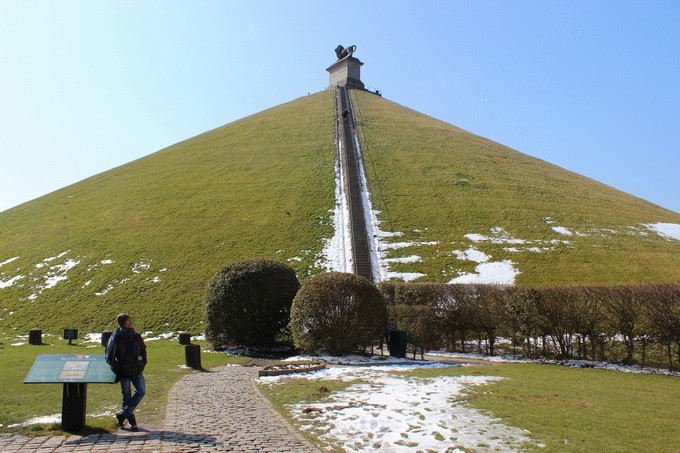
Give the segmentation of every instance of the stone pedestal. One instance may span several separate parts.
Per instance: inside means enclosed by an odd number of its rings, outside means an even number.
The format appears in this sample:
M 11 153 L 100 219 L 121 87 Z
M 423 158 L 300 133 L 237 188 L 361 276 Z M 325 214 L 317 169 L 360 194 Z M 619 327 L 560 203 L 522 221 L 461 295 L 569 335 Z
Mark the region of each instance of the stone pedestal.
M 363 64 L 361 61 L 354 57 L 350 56 L 337 61 L 326 70 L 329 72 L 329 88 L 333 88 L 339 86 L 357 89 L 365 89 L 363 82 L 360 79 L 360 68 Z

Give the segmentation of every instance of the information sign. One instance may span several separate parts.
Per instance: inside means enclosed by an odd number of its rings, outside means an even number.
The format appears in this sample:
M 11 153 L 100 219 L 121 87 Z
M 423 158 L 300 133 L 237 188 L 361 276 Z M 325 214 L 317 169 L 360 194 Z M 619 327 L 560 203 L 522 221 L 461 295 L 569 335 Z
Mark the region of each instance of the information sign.
M 38 356 L 36 360 L 24 381 L 25 384 L 34 383 L 113 383 L 115 380 L 115 374 L 111 371 L 110 367 L 106 362 L 103 354 L 44 354 Z

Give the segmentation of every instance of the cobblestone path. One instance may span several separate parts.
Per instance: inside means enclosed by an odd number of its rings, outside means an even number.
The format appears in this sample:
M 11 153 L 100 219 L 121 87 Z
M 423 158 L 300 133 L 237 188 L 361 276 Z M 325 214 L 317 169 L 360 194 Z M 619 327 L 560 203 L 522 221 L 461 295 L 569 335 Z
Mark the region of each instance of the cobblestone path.
M 194 373 L 181 379 L 170 392 L 166 418 L 162 429 L 146 428 L 135 432 L 120 430 L 115 433 L 83 436 L 29 437 L 17 435 L 0 435 L 0 451 L 8 453 L 15 452 L 206 452 L 317 452 L 318 450 L 302 437 L 272 408 L 255 387 L 255 380 L 259 367 L 227 366 L 218 368 L 210 372 Z M 142 420 L 139 425 L 145 428 Z

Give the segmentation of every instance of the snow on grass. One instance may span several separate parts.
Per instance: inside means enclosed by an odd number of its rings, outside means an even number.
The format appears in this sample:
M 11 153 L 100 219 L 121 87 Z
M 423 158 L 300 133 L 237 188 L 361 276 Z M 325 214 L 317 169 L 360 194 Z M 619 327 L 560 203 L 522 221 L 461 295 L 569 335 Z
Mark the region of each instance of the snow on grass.
M 558 233 L 563 235 L 572 236 L 574 233 L 570 230 L 564 227 L 558 226 L 554 227 L 551 227 L 552 230 Z
M 386 281 L 393 280 L 402 280 L 405 282 L 409 282 L 421 277 L 426 276 L 427 274 L 416 272 L 399 272 L 387 271 L 384 275 Z
M 497 262 L 489 262 L 491 256 L 484 253 L 473 247 L 469 247 L 466 251 L 454 250 L 453 253 L 459 260 L 473 261 L 479 263 L 475 268 L 475 273 L 470 273 L 458 271 L 459 275 L 448 282 L 450 283 L 500 284 L 514 284 L 515 277 L 521 272 L 515 268 L 515 263 L 509 260 L 505 260 Z M 504 233 L 501 228 L 501 232 Z M 477 236 L 473 236 L 477 239 Z
M 676 240 L 680 241 L 680 224 L 666 223 L 662 223 L 660 222 L 655 224 L 643 224 L 644 226 L 653 231 L 659 235 L 669 240 Z
M 347 272 L 352 272 L 352 259 L 351 240 L 349 220 L 349 208 L 346 197 L 346 190 L 342 173 L 342 157 L 339 152 L 335 167 L 335 180 L 336 184 L 335 193 L 335 207 L 332 211 L 332 223 L 334 230 L 334 234 L 330 239 L 326 239 L 322 252 L 322 257 L 317 261 L 317 265 L 330 271 Z M 338 150 L 340 145 L 338 141 Z
M 463 283 L 486 284 L 497 284 L 510 285 L 514 284 L 515 277 L 521 272 L 514 267 L 515 263 L 509 260 L 504 260 L 499 262 L 493 262 L 481 263 L 475 267 L 475 273 L 462 273 L 457 277 L 450 280 L 449 283 Z
M 528 444 L 536 445 L 528 436 L 528 431 L 502 424 L 500 421 L 462 403 L 456 401 L 473 387 L 489 383 L 503 378 L 491 376 L 445 376 L 433 378 L 415 378 L 400 373 L 417 365 L 387 367 L 334 366 L 315 372 L 279 377 L 260 377 L 260 382 L 273 385 L 292 379 L 342 379 L 346 381 L 361 380 L 343 391 L 332 394 L 326 401 L 309 404 L 296 404 L 289 407 L 292 416 L 302 424 L 301 428 L 317 433 L 320 440 L 343 451 L 358 452 L 399 451 L 464 451 L 482 448 L 486 451 L 518 451 Z
M 414 242 L 386 243 L 385 238 L 400 236 L 404 233 L 382 231 L 377 216 L 380 213 L 372 208 L 371 196 L 361 156 L 362 152 L 358 138 L 355 133 L 353 139 L 358 156 L 358 165 L 362 202 L 368 239 L 369 251 L 371 258 L 373 279 L 378 282 L 397 278 L 409 281 L 425 275 L 417 272 L 396 272 L 390 270 L 390 263 L 407 263 L 416 262 L 414 258 L 398 259 L 387 259 L 386 250 L 421 245 L 433 245 L 437 242 L 423 243 Z M 343 155 L 339 152 L 335 167 L 335 207 L 332 211 L 332 222 L 334 229 L 334 234 L 330 239 L 326 239 L 320 258 L 314 264 L 329 271 L 348 272 L 353 272 L 353 257 L 350 222 L 350 211 L 347 199 L 347 190 L 343 173 Z M 341 138 L 337 139 L 338 150 L 342 147 Z
M 18 275 L 16 276 L 8 279 L 2 280 L 0 280 L 0 289 L 9 287 L 11 286 L 19 280 L 25 277 L 22 275 Z
M 107 287 L 101 290 L 94 293 L 97 296 L 101 296 L 105 295 L 113 289 L 114 289 L 114 286 L 112 284 L 108 284 Z
M 508 234 L 503 228 L 499 227 L 494 227 L 490 229 L 492 236 L 488 236 L 476 233 L 470 233 L 465 235 L 464 237 L 473 242 L 490 242 L 496 244 L 524 244 L 528 242 L 526 240 L 514 238 L 508 235 Z
M 84 334 L 83 340 L 84 342 L 95 343 L 101 343 L 102 335 L 100 332 L 92 332 L 94 333 L 89 333 L 85 335 Z
M 474 247 L 470 247 L 464 251 L 454 250 L 453 253 L 459 260 L 466 260 L 473 261 L 479 263 L 486 262 L 492 257 L 478 250 L 477 251 Z
M 30 425 L 37 424 L 52 424 L 61 422 L 61 414 L 52 414 L 54 415 L 41 416 L 30 419 L 22 423 L 8 425 L 7 428 L 17 428 Z
M 67 272 L 81 262 L 70 259 L 64 262 L 64 263 L 51 266 L 45 278 L 45 285 L 43 289 L 51 288 L 57 285 L 61 281 L 68 279 Z
M 391 263 L 410 263 L 419 262 L 423 259 L 420 256 L 416 255 L 411 255 L 407 257 L 391 258 L 389 258 L 385 259 L 386 262 Z
M 55 414 L 51 415 L 34 417 L 22 423 L 8 425 L 7 428 L 18 428 L 38 424 L 54 424 L 61 423 L 62 418 L 62 414 Z M 98 418 L 113 417 L 115 413 L 111 411 L 107 411 L 102 413 L 96 414 L 87 414 L 87 418 Z
M 0 267 L 5 266 L 3 265 L 8 264 L 20 258 L 18 257 L 20 256 L 15 256 L 17 257 L 10 258 L 2 262 L 0 262 Z
M 638 365 L 625 365 L 614 363 L 572 359 L 564 360 L 560 360 L 540 358 L 536 359 L 523 357 L 520 355 L 513 357 L 509 355 L 499 355 L 491 356 L 474 353 L 427 351 L 425 356 L 453 359 L 478 359 L 490 362 L 505 363 L 535 363 L 549 365 L 560 365 L 575 368 L 590 368 L 640 374 L 646 374 L 676 376 L 680 377 L 680 372 L 660 368 L 646 367 Z
M 150 341 L 165 340 L 172 339 L 176 334 L 176 332 L 168 332 L 159 334 L 155 336 L 152 336 L 154 332 L 147 331 L 142 334 L 143 338 L 144 336 L 144 341 Z
M 142 272 L 142 270 L 146 270 L 150 269 L 151 265 L 147 263 L 141 262 L 139 263 L 135 263 L 132 269 L 132 273 L 138 274 Z

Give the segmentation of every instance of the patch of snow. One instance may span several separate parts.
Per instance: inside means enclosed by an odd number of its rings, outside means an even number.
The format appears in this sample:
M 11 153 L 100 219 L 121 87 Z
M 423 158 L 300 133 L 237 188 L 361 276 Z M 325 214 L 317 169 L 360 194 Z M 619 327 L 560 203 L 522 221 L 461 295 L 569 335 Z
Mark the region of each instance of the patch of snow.
M 101 333 L 93 332 L 94 333 L 89 333 L 85 335 L 84 334 L 83 341 L 86 342 L 97 343 L 101 343 L 102 334 Z
M 411 255 L 407 257 L 393 258 L 389 258 L 385 259 L 386 262 L 391 263 L 410 263 L 419 262 L 423 259 L 420 256 L 416 255 Z
M 490 238 L 484 235 L 475 233 L 470 233 L 463 236 L 473 242 L 481 242 L 489 240 Z
M 61 423 L 61 414 L 53 414 L 55 415 L 42 416 L 36 417 L 28 420 L 22 423 L 16 424 L 8 425 L 8 428 L 16 428 L 36 424 L 46 424 Z
M 662 223 L 660 222 L 655 224 L 643 224 L 644 226 L 653 231 L 659 235 L 669 240 L 675 240 L 680 241 L 680 224 L 668 223 Z
M 6 288 L 11 286 L 19 280 L 25 277 L 22 275 L 18 275 L 16 276 L 8 279 L 2 280 L 0 280 L 0 289 Z
M 288 262 L 295 262 L 293 261 L 299 262 L 303 260 L 303 258 L 299 257 L 295 256 L 297 257 L 292 257 L 287 259 Z
M 425 356 L 460 359 L 479 359 L 490 362 L 509 363 L 532 363 L 552 365 L 560 365 L 572 367 L 591 368 L 623 372 L 641 374 L 648 374 L 674 376 L 680 377 L 680 372 L 657 368 L 648 367 L 644 367 L 637 365 L 624 365 L 605 362 L 572 359 L 568 360 L 556 360 L 540 358 L 537 359 L 527 358 L 519 356 L 515 358 L 509 355 L 489 356 L 473 353 L 427 351 Z M 534 344 L 540 345 L 540 341 Z
M 391 232 L 379 230 L 378 231 L 378 236 L 382 238 L 387 237 L 398 237 L 403 235 L 403 232 L 397 232 L 399 231 Z M 414 230 L 414 232 L 419 232 L 419 230 Z M 376 211 L 377 214 L 380 211 Z
M 69 259 L 62 264 L 54 265 L 50 267 L 50 271 L 45 278 L 45 285 L 42 289 L 47 289 L 56 286 L 59 282 L 67 279 L 67 272 L 74 267 L 80 263 L 80 261 Z
M 353 265 L 349 219 L 349 208 L 346 197 L 346 189 L 342 175 L 342 156 L 339 152 L 335 167 L 335 207 L 332 211 L 332 223 L 334 230 L 334 234 L 330 239 L 326 239 L 322 252 L 322 257 L 317 263 L 318 266 L 330 271 L 347 272 L 351 272 Z M 338 150 L 340 146 L 340 141 L 338 141 Z
M 98 292 L 93 293 L 97 296 L 102 296 L 106 294 L 111 291 L 114 287 L 113 285 L 109 284 L 106 288 Z
M 397 249 L 418 246 L 436 245 L 440 243 L 437 241 L 408 241 L 404 242 L 382 243 L 382 248 L 387 250 L 388 249 Z
M 401 371 L 406 371 L 418 368 L 436 368 L 458 366 L 453 364 L 436 362 L 432 362 L 416 361 L 404 358 L 397 358 L 388 356 L 370 355 L 356 355 L 351 354 L 342 356 L 320 355 L 301 355 L 289 357 L 282 361 L 322 361 L 329 364 L 338 365 L 359 366 L 357 365 L 368 366 L 399 366 Z
M 485 284 L 503 284 L 510 285 L 514 284 L 515 277 L 521 272 L 514 267 L 515 263 L 509 260 L 505 260 L 498 262 L 493 262 L 481 263 L 475 267 L 476 274 L 467 273 L 463 273 L 457 277 L 449 281 L 449 283 L 462 283 Z
M 172 338 L 177 334 L 174 332 L 170 332 L 158 334 L 158 335 L 154 337 L 150 336 L 153 335 L 153 332 L 145 332 L 141 335 L 144 337 L 144 341 L 148 341 L 167 340 Z
M 416 279 L 427 275 L 422 273 L 416 272 L 398 272 L 388 271 L 384 274 L 388 281 L 389 280 L 396 279 L 400 279 L 406 282 L 412 281 Z
M 135 264 L 132 269 L 132 272 L 137 274 L 141 273 L 142 270 L 146 270 L 150 269 L 151 265 L 143 262 L 139 262 L 141 263 L 135 263 Z
M 525 443 L 535 444 L 527 435 L 527 431 L 502 424 L 500 421 L 455 401 L 473 387 L 502 379 L 494 376 L 446 376 L 434 378 L 414 378 L 390 371 L 408 369 L 408 367 L 359 367 L 336 366 L 312 373 L 285 376 L 289 379 L 335 379 L 351 380 L 362 379 L 366 381 L 352 385 L 343 391 L 333 394 L 325 401 L 312 404 L 289 405 L 292 416 L 302 422 L 305 429 L 318 431 L 320 439 L 345 451 L 359 452 L 388 451 L 447 451 L 476 450 L 482 443 L 491 451 L 519 450 Z M 278 377 L 260 377 L 260 382 L 275 385 L 286 380 Z
M 514 238 L 508 235 L 508 233 L 501 227 L 494 227 L 490 229 L 493 236 L 488 236 L 476 233 L 470 233 L 463 236 L 473 242 L 490 242 L 496 244 L 524 244 L 527 242 L 526 240 Z
M 456 257 L 460 260 L 464 260 L 473 261 L 479 263 L 483 263 L 488 261 L 492 257 L 478 250 L 473 247 L 469 247 L 466 251 L 454 250 L 453 252 Z
M 552 227 L 552 230 L 558 233 L 563 235 L 572 236 L 574 233 L 570 230 L 564 227 L 556 226 L 558 227 Z
M 17 257 L 10 258 L 2 262 L 0 262 L 0 267 L 5 266 L 3 265 L 8 264 L 20 258 L 19 256 L 15 256 Z
M 106 260 L 102 260 L 99 262 L 103 265 L 106 265 L 114 263 L 114 260 L 110 259 L 104 259 Z

